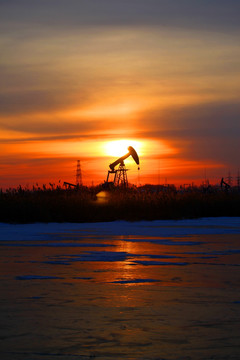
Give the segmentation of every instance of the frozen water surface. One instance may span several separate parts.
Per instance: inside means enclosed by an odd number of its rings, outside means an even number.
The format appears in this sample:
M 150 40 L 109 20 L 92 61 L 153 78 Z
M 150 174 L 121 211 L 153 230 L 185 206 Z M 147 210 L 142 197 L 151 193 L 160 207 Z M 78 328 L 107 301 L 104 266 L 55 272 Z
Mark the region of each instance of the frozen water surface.
M 196 220 L 127 222 L 123 221 L 105 223 L 79 224 L 60 223 L 18 225 L 0 224 L 0 274 L 1 280 L 0 299 L 1 303 L 0 354 L 3 360 L 48 359 L 156 359 L 240 359 L 239 321 L 240 315 L 240 218 L 206 218 Z

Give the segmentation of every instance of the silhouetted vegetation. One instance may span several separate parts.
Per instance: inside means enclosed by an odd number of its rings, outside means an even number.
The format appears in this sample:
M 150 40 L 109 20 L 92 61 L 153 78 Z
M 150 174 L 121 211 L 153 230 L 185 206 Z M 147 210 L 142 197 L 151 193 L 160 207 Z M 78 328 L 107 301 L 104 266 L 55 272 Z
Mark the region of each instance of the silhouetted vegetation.
M 102 190 L 101 186 L 93 187 L 82 187 L 71 189 L 66 189 L 59 186 L 55 187 L 52 183 L 48 189 L 46 186 L 29 189 L 20 186 L 16 189 L 8 189 L 5 191 L 0 190 L 0 221 L 14 223 L 49 222 L 91 222 L 121 220 L 135 221 L 140 220 L 173 219 L 195 218 L 202 217 L 235 216 L 240 216 L 240 193 L 238 189 L 227 191 L 216 188 L 210 188 L 206 189 L 199 187 L 188 189 L 176 190 L 175 187 L 167 188 L 148 185 L 140 188 L 133 187 L 126 189 L 117 188 L 101 193 L 104 196 L 100 198 L 98 194 Z

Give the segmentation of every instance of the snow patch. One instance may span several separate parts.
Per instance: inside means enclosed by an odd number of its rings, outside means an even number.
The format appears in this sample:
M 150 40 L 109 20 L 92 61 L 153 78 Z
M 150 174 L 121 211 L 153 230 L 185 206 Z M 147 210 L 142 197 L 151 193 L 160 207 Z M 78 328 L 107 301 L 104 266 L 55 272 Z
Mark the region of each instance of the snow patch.
M 46 223 L 24 224 L 12 224 L 0 223 L 0 240 L 17 240 L 21 241 L 48 240 L 52 240 L 53 235 L 56 237 L 65 233 L 73 232 L 77 235 L 88 237 L 91 234 L 97 233 L 97 235 L 136 236 L 146 236 L 170 237 L 177 236 L 217 234 L 240 234 L 240 217 L 222 217 L 218 218 L 207 218 L 184 220 L 167 220 L 145 221 L 130 222 L 124 221 L 120 221 L 96 223 Z

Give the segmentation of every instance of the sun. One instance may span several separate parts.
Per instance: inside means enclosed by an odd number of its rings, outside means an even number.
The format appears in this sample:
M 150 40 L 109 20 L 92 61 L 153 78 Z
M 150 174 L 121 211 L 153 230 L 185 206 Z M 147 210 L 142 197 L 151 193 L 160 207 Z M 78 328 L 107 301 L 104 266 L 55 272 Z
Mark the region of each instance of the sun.
M 140 141 L 127 139 L 121 139 L 123 140 L 118 140 L 107 142 L 105 145 L 105 151 L 106 155 L 116 157 L 120 157 L 124 155 L 128 152 L 128 147 L 131 146 L 137 151 L 137 153 L 141 152 L 142 144 Z

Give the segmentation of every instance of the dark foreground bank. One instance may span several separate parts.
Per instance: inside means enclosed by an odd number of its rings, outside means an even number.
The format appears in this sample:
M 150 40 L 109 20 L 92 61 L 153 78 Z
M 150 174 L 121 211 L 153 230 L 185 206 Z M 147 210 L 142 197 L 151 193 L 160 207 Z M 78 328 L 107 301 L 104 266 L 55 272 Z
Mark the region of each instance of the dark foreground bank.
M 141 220 L 176 219 L 207 217 L 230 216 L 240 216 L 240 192 L 237 190 L 226 191 L 213 189 L 206 191 L 200 188 L 196 188 L 186 191 L 177 191 L 173 188 L 165 189 L 151 189 L 143 188 L 115 189 L 111 191 L 103 191 L 98 187 L 81 187 L 76 190 L 58 188 L 52 189 L 42 189 L 40 188 L 31 190 L 19 188 L 17 189 L 11 189 L 4 192 L 0 191 L 0 222 L 20 223 L 43 222 L 92 222 L 122 220 L 134 221 Z

